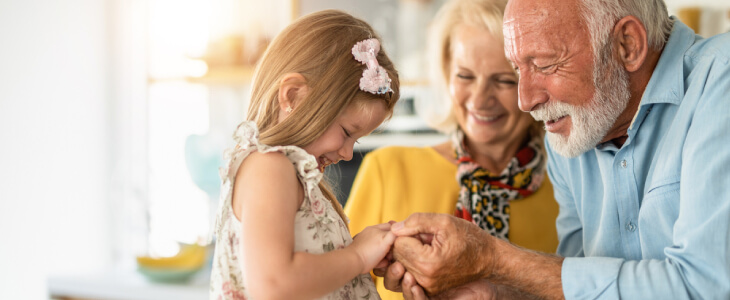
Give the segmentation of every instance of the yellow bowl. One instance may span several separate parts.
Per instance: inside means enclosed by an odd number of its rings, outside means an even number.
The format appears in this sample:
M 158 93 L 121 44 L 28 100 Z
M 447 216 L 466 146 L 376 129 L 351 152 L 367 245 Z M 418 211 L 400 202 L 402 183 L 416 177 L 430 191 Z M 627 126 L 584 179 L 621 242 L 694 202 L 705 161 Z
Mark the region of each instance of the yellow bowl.
M 151 281 L 165 283 L 181 283 L 189 281 L 201 268 L 191 269 L 169 269 L 163 268 L 157 269 L 153 268 L 149 268 L 139 265 L 137 270 L 149 280 Z
M 139 256 L 136 259 L 138 265 L 150 269 L 182 269 L 187 270 L 194 269 L 198 269 L 205 263 L 207 255 L 207 247 L 194 244 L 192 245 L 182 245 L 180 251 L 175 256 L 169 257 L 161 257 Z

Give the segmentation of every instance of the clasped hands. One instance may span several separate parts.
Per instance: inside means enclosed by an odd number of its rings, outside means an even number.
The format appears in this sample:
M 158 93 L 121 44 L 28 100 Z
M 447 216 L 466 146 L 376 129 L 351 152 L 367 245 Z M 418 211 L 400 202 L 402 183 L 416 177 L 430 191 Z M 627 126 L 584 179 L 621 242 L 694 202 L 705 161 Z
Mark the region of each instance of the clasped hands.
M 378 276 L 384 278 L 384 284 L 387 289 L 403 293 L 405 299 L 455 299 L 463 298 L 474 299 L 492 299 L 495 295 L 495 286 L 484 280 L 492 269 L 495 254 L 490 244 L 491 236 L 470 222 L 449 215 L 416 213 L 402 222 L 392 223 L 391 230 L 397 237 L 392 250 L 386 257 L 387 264 L 382 262 L 372 271 Z

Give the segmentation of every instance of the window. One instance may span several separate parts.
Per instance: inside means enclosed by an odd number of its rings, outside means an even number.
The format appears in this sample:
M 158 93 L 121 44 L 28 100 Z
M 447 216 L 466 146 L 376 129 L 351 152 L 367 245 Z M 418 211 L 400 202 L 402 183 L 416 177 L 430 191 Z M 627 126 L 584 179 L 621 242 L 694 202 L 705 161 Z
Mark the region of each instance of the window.
M 368 17 L 366 5 L 357 1 L 333 2 L 286 0 L 259 1 L 255 0 L 132 0 L 115 2 L 118 10 L 116 62 L 120 75 L 116 84 L 119 95 L 114 114 L 118 118 L 117 165 L 113 183 L 117 194 L 120 241 L 120 258 L 143 254 L 165 256 L 177 253 L 179 242 L 188 243 L 203 242 L 209 236 L 218 205 L 220 183 L 217 170 L 222 164 L 222 151 L 232 145 L 231 133 L 244 118 L 253 67 L 270 40 L 294 18 L 311 10 L 338 8 Z M 413 26 L 421 26 L 434 10 L 431 4 L 418 6 L 416 14 L 407 14 L 415 8 L 396 1 L 373 2 L 383 14 L 370 21 L 384 36 L 386 42 L 395 39 L 385 28 L 398 25 L 393 22 L 397 14 L 389 9 L 405 5 L 397 12 L 410 20 L 416 17 L 424 17 L 418 22 L 400 29 L 412 35 Z M 391 54 L 396 59 L 400 56 L 421 59 L 421 54 L 408 53 L 413 47 L 399 49 L 393 42 Z M 409 64 L 420 67 L 421 63 L 405 63 L 400 67 L 404 73 L 422 74 L 421 70 L 407 72 Z M 423 84 L 423 78 L 408 78 L 410 84 Z

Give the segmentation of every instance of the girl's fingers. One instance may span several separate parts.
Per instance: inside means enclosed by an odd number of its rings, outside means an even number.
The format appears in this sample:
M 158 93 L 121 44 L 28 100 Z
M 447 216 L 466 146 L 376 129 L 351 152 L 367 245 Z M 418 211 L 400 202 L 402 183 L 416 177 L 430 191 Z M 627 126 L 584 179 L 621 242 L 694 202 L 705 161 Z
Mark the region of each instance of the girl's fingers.
M 377 228 L 384 231 L 390 231 L 391 227 L 391 224 L 389 223 L 381 223 L 383 224 L 374 225 L 373 227 Z

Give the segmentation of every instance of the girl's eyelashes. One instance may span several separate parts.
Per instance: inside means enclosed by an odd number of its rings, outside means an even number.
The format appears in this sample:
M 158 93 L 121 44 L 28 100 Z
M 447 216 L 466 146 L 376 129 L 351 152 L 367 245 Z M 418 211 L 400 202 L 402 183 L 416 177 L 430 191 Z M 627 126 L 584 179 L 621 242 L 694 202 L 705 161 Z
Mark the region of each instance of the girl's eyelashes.
M 352 136 L 350 132 L 343 126 L 340 127 L 344 130 L 343 131 L 348 138 L 352 138 Z M 355 143 L 359 144 L 359 140 L 355 140 Z
M 344 132 L 347 137 L 352 137 L 350 133 L 345 127 L 341 126 L 341 128 L 342 128 Z

